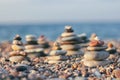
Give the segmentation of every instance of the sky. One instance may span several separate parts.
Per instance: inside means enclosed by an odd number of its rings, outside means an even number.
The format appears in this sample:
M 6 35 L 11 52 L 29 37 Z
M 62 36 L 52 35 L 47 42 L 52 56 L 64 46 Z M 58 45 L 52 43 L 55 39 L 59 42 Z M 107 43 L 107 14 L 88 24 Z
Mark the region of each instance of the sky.
M 47 23 L 64 22 L 120 22 L 120 0 L 0 0 L 0 23 Z

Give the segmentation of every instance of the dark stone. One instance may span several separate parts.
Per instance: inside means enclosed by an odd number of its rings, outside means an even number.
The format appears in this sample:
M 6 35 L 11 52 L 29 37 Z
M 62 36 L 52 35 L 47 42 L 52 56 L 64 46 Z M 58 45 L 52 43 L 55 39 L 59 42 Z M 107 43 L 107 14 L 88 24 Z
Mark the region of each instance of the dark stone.
M 36 41 L 27 41 L 26 45 L 38 45 L 38 42 Z
M 15 37 L 14 40 L 19 40 L 19 41 L 23 39 L 19 36 L 17 37 Z
M 23 71 L 27 70 L 27 67 L 25 66 L 17 66 L 16 69 L 18 71 Z

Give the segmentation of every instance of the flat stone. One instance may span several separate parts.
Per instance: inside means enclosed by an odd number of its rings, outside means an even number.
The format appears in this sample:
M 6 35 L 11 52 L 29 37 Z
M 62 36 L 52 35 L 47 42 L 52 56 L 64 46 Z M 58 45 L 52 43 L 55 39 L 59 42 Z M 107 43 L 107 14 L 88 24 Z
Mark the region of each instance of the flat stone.
M 70 36 L 72 37 L 65 37 L 60 40 L 64 41 L 71 41 L 78 40 L 78 37 L 74 36 Z
M 50 60 L 57 60 L 55 61 L 60 60 L 67 60 L 69 58 L 66 56 L 48 56 L 47 59 Z
M 17 45 L 13 45 L 11 46 L 14 51 L 24 50 L 24 47 L 22 46 Z
M 82 60 L 83 61 L 85 66 L 92 67 L 100 66 L 104 66 L 110 63 L 110 61 L 106 60 L 100 61 L 88 60 L 84 60 L 86 59 Z
M 67 51 L 63 50 L 52 50 L 49 55 L 64 55 L 68 52 Z
M 12 56 L 8 59 L 12 62 L 20 62 L 25 59 L 24 58 L 23 56 Z
M 23 71 L 27 70 L 28 66 L 24 64 L 20 64 L 16 65 L 16 70 L 19 71 Z
M 76 50 L 80 49 L 80 46 L 77 44 L 73 45 L 61 45 L 61 48 L 64 50 Z
M 30 53 L 42 52 L 43 52 L 43 48 L 37 48 L 35 49 L 31 49 L 25 50 L 25 52 Z
M 106 46 L 98 47 L 93 47 L 89 46 L 88 45 L 87 50 L 94 51 L 98 51 L 107 49 L 107 47 Z
M 87 60 L 103 60 L 109 57 L 109 53 L 105 51 L 87 51 L 86 53 L 85 51 L 84 58 Z
M 67 54 L 65 55 L 78 55 L 76 54 L 80 55 L 83 55 L 83 52 L 78 50 L 79 51 L 67 51 Z
M 40 45 L 26 45 L 25 48 L 26 50 L 33 49 L 40 48 Z
M 60 35 L 63 37 L 67 37 L 72 36 L 76 36 L 73 32 L 69 33 L 67 33 L 65 32 Z

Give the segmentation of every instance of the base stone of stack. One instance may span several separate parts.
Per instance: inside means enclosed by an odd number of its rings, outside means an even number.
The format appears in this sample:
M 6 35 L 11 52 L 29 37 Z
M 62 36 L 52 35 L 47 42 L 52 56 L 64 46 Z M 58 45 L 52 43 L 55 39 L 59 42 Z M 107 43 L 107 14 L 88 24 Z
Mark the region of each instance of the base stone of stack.
M 23 56 L 12 56 L 8 59 L 12 62 L 20 62 L 25 59 L 24 58 Z
M 92 67 L 100 66 L 104 66 L 110 63 L 111 62 L 107 60 L 99 61 L 90 60 L 90 61 L 84 59 L 83 61 L 85 66 Z
M 109 53 L 105 51 L 87 51 L 84 56 L 85 59 L 88 60 L 103 60 L 109 57 Z

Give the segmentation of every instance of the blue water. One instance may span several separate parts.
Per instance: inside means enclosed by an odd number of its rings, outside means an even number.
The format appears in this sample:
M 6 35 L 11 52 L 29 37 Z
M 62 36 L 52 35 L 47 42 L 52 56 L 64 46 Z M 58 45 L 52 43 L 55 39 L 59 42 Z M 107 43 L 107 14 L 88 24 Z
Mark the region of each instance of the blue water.
M 86 33 L 88 36 L 89 38 L 90 34 L 95 33 L 97 33 L 100 38 L 105 39 L 119 39 L 120 37 L 120 23 L 72 23 L 68 24 L 64 23 L 61 23 L 57 24 L 24 24 L 8 25 L 9 24 L 5 25 L 0 25 L 0 41 L 7 40 L 12 40 L 13 38 L 16 34 L 20 34 L 23 38 L 24 41 L 25 35 L 29 34 L 33 34 L 37 36 L 37 37 L 43 34 L 44 35 L 50 40 L 54 40 L 64 31 L 64 27 L 65 25 L 69 25 L 73 26 L 73 28 L 76 34 L 77 32 L 77 34 Z

